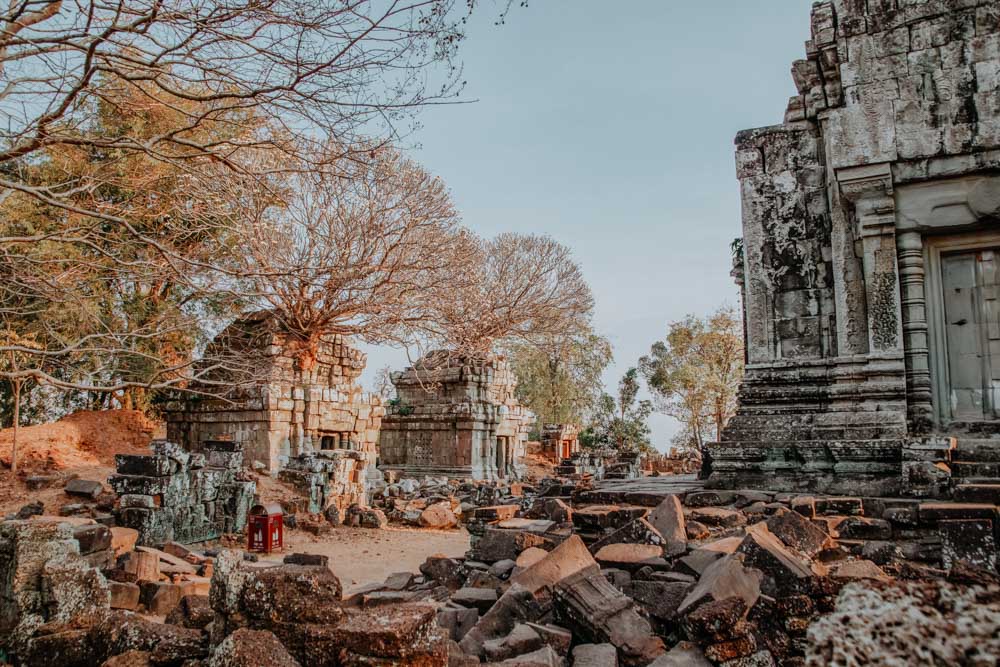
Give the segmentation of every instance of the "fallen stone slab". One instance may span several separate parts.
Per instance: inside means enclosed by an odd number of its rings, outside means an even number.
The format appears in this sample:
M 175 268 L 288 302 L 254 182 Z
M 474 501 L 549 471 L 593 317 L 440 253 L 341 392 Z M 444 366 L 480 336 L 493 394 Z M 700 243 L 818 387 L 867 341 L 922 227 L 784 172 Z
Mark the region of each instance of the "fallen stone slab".
M 830 536 L 810 521 L 797 512 L 787 512 L 770 517 L 766 522 L 768 530 L 787 546 L 808 556 L 814 557 L 831 542 Z
M 632 597 L 647 613 L 650 617 L 664 622 L 671 621 L 676 617 L 678 609 L 693 587 L 692 583 L 645 580 L 632 581 L 630 592 Z
M 437 619 L 438 625 L 444 629 L 449 638 L 457 642 L 461 641 L 476 624 L 479 618 L 479 613 L 477 609 L 448 604 L 438 610 Z
M 456 527 L 459 523 L 448 502 L 440 502 L 429 506 L 420 513 L 419 518 L 419 525 L 423 527 L 441 530 Z
M 45 475 L 39 474 L 37 475 L 30 475 L 25 480 L 25 484 L 28 490 L 39 490 L 58 485 L 62 478 L 58 475 Z
M 622 664 L 628 667 L 644 667 L 665 651 L 662 640 L 654 635 L 650 624 L 637 610 L 633 601 L 615 588 L 599 573 L 584 571 L 563 580 L 556 588 L 553 594 L 555 617 L 558 623 L 566 627 L 582 640 L 594 643 L 610 643 L 616 647 Z
M 351 613 L 338 625 L 330 631 L 331 638 L 339 648 L 340 663 L 347 665 L 393 664 L 406 665 L 445 665 L 447 661 L 447 650 L 446 637 L 436 621 L 437 612 L 434 606 L 424 604 L 407 604 L 377 608 Z M 313 658 L 303 664 L 322 664 L 319 659 Z
M 568 656 L 573 637 L 571 632 L 564 628 L 550 624 L 540 624 L 532 622 L 525 623 L 534 630 L 541 638 L 544 643 L 549 646 L 560 656 Z
M 563 663 L 562 658 L 554 652 L 551 647 L 546 646 L 527 654 L 508 659 L 498 663 L 493 664 L 504 667 L 562 667 Z
M 774 595 L 807 592 L 812 586 L 816 577 L 828 574 L 825 567 L 791 551 L 770 531 L 763 522 L 747 528 L 746 535 L 738 550 L 745 555 L 745 564 L 763 572 L 765 576 L 763 590 L 770 595 Z
M 736 499 L 736 494 L 730 491 L 704 490 L 706 491 L 689 492 L 684 499 L 684 504 L 689 507 L 698 508 L 713 506 L 718 506 L 732 504 Z
M 701 577 L 708 567 L 717 561 L 725 555 L 721 552 L 698 549 L 676 560 L 673 566 L 683 574 L 693 575 L 695 577 Z
M 460 645 L 465 654 L 483 657 L 485 642 L 503 637 L 510 633 L 517 624 L 539 621 L 549 609 L 548 603 L 543 607 L 533 592 L 516 583 L 512 584 L 491 608 L 461 640 Z
M 465 587 L 458 590 L 451 595 L 451 601 L 462 606 L 474 608 L 478 610 L 480 614 L 484 614 L 495 604 L 498 599 L 497 590 L 490 588 L 477 588 Z
M 573 659 L 573 667 L 617 667 L 618 664 L 616 648 L 610 644 L 580 644 L 574 648 L 572 653 Z
M 840 580 L 855 580 L 866 579 L 878 581 L 888 581 L 892 579 L 884 570 L 870 560 L 852 560 L 834 564 L 830 566 L 830 575 L 833 579 Z
M 547 602 L 553 588 L 563 580 L 580 572 L 599 573 L 599 566 L 579 536 L 574 535 L 554 549 L 543 558 L 510 579 L 511 583 L 522 587 L 543 603 Z
M 687 641 L 683 641 L 675 645 L 671 650 L 654 661 L 647 667 L 712 667 L 712 663 L 707 659 L 702 651 L 696 644 Z
M 673 494 L 666 497 L 648 516 L 646 520 L 657 531 L 664 541 L 664 554 L 669 557 L 680 555 L 686 552 L 688 536 L 683 511 L 679 497 Z
M 649 566 L 659 569 L 666 569 L 667 563 L 662 556 L 663 552 L 662 547 L 656 545 L 618 543 L 605 546 L 598 551 L 593 558 L 603 567 L 619 568 L 629 571 L 635 571 L 643 567 Z
M 208 663 L 208 667 L 301 667 L 299 662 L 292 657 L 274 634 L 268 631 L 260 631 L 241 628 L 228 636 L 213 651 Z
M 428 557 L 419 569 L 424 576 L 449 589 L 456 590 L 464 585 L 465 579 L 463 572 L 462 564 L 459 560 L 438 554 Z
M 81 525 L 74 528 L 73 535 L 79 546 L 79 550 L 82 555 L 89 554 L 112 548 L 112 534 L 110 529 L 106 526 L 99 524 L 92 524 L 90 525 Z
M 521 552 L 530 547 L 551 547 L 552 543 L 543 536 L 528 531 L 516 530 L 507 530 L 496 528 L 487 528 L 482 536 L 469 552 L 470 559 L 490 563 L 508 559 L 515 560 Z
M 76 478 L 68 481 L 64 488 L 64 492 L 68 495 L 83 498 L 90 500 L 96 500 L 104 490 L 103 485 L 97 481 Z
M 758 570 L 745 566 L 743 560 L 745 556 L 741 553 L 723 556 L 708 567 L 698 582 L 681 603 L 678 609 L 678 614 L 685 614 L 695 609 L 700 605 L 710 601 L 716 601 L 732 597 L 738 597 L 744 600 L 748 609 L 752 609 L 760 595 L 763 573 Z
M 962 562 L 992 571 L 996 570 L 998 557 L 994 529 L 994 522 L 989 520 L 967 520 L 943 520 L 938 522 L 938 531 L 941 537 L 942 545 L 941 557 L 943 566 L 947 569 L 954 567 L 957 563 Z
M 521 507 L 517 504 L 500 505 L 481 507 L 476 508 L 472 513 L 472 517 L 476 519 L 480 519 L 488 522 L 499 521 L 506 519 L 513 518 Z
M 121 556 L 126 553 L 133 551 L 136 545 L 139 535 L 137 530 L 129 528 L 115 526 L 110 528 L 111 536 L 111 547 L 116 558 Z
M 214 614 L 207 595 L 184 595 L 173 609 L 166 615 L 165 622 L 183 627 L 204 630 L 214 619 Z
M 133 583 L 110 581 L 108 583 L 110 594 L 110 608 L 134 611 L 138 607 L 140 598 L 140 587 Z
M 515 562 L 516 567 L 524 569 L 529 567 L 544 558 L 549 552 L 543 549 L 535 547 L 530 547 L 519 554 Z
M 857 516 L 851 516 L 843 519 L 837 526 L 837 531 L 842 539 L 872 540 L 892 540 L 892 525 L 884 519 L 876 519 Z
M 151 661 L 154 665 L 167 664 L 180 664 L 187 660 L 199 660 L 207 657 L 208 651 L 205 639 L 200 631 L 156 622 L 130 612 L 116 610 L 102 617 L 99 623 L 91 630 L 90 639 L 97 656 L 111 656 L 133 651 L 148 651 L 151 655 Z
M 730 597 L 725 599 L 709 601 L 699 606 L 684 617 L 683 624 L 686 636 L 703 644 L 711 644 L 730 641 L 737 639 L 743 639 L 749 634 L 745 621 L 748 611 L 745 601 L 739 597 Z
M 505 637 L 487 641 L 484 645 L 485 658 L 490 661 L 501 661 L 533 652 L 543 647 L 544 643 L 540 635 L 528 624 L 518 623 Z
M 691 519 L 710 526 L 715 526 L 727 528 L 731 528 L 745 525 L 747 522 L 745 515 L 740 511 L 718 507 L 704 507 L 693 510 L 690 514 Z

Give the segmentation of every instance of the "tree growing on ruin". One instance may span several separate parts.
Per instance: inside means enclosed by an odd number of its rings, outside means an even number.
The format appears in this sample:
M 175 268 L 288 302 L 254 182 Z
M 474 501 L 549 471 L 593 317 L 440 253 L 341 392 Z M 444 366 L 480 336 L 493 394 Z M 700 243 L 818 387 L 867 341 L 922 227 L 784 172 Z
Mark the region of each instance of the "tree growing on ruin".
M 415 113 L 425 105 L 450 99 L 462 88 L 455 57 L 467 16 L 477 3 L 435 0 L 342 3 L 327 0 L 215 3 L 132 1 L 122 5 L 54 0 L 20 0 L 5 6 L 0 37 L 0 70 L 6 83 L 0 101 L 0 204 L 6 206 L 0 227 L 0 275 L 16 279 L 0 297 L 1 324 L 19 330 L 26 318 L 44 322 L 36 350 L 0 343 L 0 355 L 13 351 L 26 357 L 17 375 L 54 387 L 111 397 L 128 405 L 156 388 L 187 387 L 214 362 L 194 365 L 191 352 L 210 334 L 195 325 L 263 295 L 252 292 L 260 275 L 233 261 L 230 202 L 196 196 L 212 192 L 205 185 L 223 175 L 236 175 L 266 192 L 277 177 L 308 166 L 317 169 L 369 160 L 373 150 L 404 136 Z M 261 150 L 281 155 L 283 159 L 258 160 Z M 226 303 L 209 303 L 207 293 Z
M 579 428 L 590 422 L 597 410 L 603 393 L 601 375 L 613 359 L 611 343 L 588 326 L 580 330 L 573 330 L 542 338 L 537 345 L 519 343 L 512 346 L 508 351 L 517 380 L 516 394 L 520 402 L 531 410 L 538 418 L 538 428 L 547 423 L 576 424 Z
M 372 344 L 405 343 L 430 337 L 436 332 L 434 316 L 440 303 L 458 288 L 475 244 L 471 235 L 462 227 L 444 183 L 392 148 L 373 148 L 365 160 L 343 160 L 327 169 L 313 169 L 304 164 L 300 170 L 275 177 L 265 190 L 243 179 L 215 179 L 207 196 L 228 202 L 240 252 L 236 261 L 243 291 L 250 295 L 257 308 L 271 312 L 304 359 L 312 353 L 320 337 L 333 334 L 352 336 Z M 284 157 L 270 153 L 261 157 L 266 160 Z
M 738 388 L 743 375 L 744 361 L 742 327 L 733 307 L 722 307 L 707 317 L 701 318 L 691 315 L 669 325 L 665 340 L 654 343 L 648 355 L 640 358 L 639 367 L 654 397 L 657 409 L 679 421 L 688 437 L 690 446 L 700 449 L 707 441 L 720 438 L 725 425 L 736 410 Z
M 477 240 L 465 253 L 467 260 L 456 274 L 455 285 L 446 298 L 436 302 L 432 318 L 445 347 L 460 356 L 483 358 L 494 352 L 500 343 L 538 346 L 559 337 L 585 329 L 593 308 L 593 296 L 580 268 L 568 248 L 548 236 L 505 233 L 489 240 Z

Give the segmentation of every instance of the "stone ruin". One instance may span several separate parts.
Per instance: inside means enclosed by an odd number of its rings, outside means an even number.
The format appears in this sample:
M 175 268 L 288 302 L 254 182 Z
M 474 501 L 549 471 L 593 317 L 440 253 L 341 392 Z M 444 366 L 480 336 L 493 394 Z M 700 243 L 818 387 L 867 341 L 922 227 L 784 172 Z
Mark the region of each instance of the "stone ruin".
M 203 441 L 201 452 L 192 453 L 169 441 L 154 441 L 151 445 L 152 455 L 119 454 L 115 456 L 117 473 L 109 478 L 109 484 L 118 495 L 115 511 L 116 524 L 138 531 L 138 543 L 144 545 L 158 545 L 168 542 L 191 543 L 217 539 L 226 534 L 243 533 L 256 490 L 256 482 L 244 476 L 242 444 L 229 441 Z
M 480 361 L 455 357 L 444 351 L 431 352 L 405 371 L 391 376 L 398 397 L 389 405 L 382 421 L 379 442 L 379 468 L 409 476 L 445 476 L 483 480 L 507 478 L 518 474 L 517 465 L 526 452 L 528 434 L 535 419 L 533 414 L 517 402 L 514 393 L 516 381 L 509 363 L 502 356 Z
M 292 458 L 284 469 L 279 472 L 278 479 L 288 484 L 300 492 L 307 500 L 306 512 L 319 513 L 327 511 L 331 506 L 342 512 L 346 510 L 352 505 L 363 507 L 367 506 L 366 480 L 366 463 L 364 453 L 350 450 L 321 450 L 321 451 Z
M 553 463 L 558 463 L 580 451 L 579 430 L 577 426 L 572 424 L 544 424 L 541 433 L 541 455 Z
M 193 397 L 169 404 L 166 409 L 167 437 L 192 451 L 200 451 L 203 442 L 211 440 L 231 440 L 242 445 L 248 463 L 257 463 L 275 475 L 294 456 L 325 450 L 343 449 L 361 452 L 370 468 L 376 464 L 379 426 L 384 410 L 379 397 L 362 391 L 357 382 L 365 366 L 366 355 L 351 346 L 347 339 L 339 335 L 323 335 L 315 350 L 301 350 L 297 341 L 279 329 L 274 318 L 266 313 L 258 313 L 244 318 L 227 328 L 212 344 L 221 350 L 238 354 L 243 351 L 261 357 L 257 376 L 251 386 L 237 386 L 227 396 L 218 398 Z
M 954 485 L 957 498 L 999 500 L 988 488 L 1000 480 L 1000 442 L 976 439 L 1000 432 L 1000 270 L 1000 20 L 996 0 L 933 0 L 886 2 L 839 0 L 814 4 L 805 57 L 791 65 L 798 95 L 790 99 L 783 124 L 741 132 L 736 139 L 736 161 L 742 196 L 743 232 L 734 260 L 734 274 L 743 294 L 747 365 L 737 412 L 718 443 L 709 445 L 710 485 L 892 495 Z

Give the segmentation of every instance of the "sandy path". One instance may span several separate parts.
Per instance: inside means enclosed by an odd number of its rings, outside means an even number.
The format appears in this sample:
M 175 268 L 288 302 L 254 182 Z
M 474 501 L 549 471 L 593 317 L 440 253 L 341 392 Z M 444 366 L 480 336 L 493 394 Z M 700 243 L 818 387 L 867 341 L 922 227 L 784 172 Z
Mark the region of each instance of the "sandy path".
M 445 531 L 391 527 L 386 529 L 338 528 L 331 534 L 320 538 L 299 530 L 285 532 L 285 553 L 297 552 L 327 555 L 331 568 L 341 580 L 345 593 L 350 593 L 369 583 L 383 581 L 391 574 L 398 572 L 419 572 L 419 567 L 430 555 L 439 554 L 455 557 L 463 555 L 469 548 L 469 535 L 464 529 Z M 281 560 L 283 553 L 266 557 L 270 560 Z

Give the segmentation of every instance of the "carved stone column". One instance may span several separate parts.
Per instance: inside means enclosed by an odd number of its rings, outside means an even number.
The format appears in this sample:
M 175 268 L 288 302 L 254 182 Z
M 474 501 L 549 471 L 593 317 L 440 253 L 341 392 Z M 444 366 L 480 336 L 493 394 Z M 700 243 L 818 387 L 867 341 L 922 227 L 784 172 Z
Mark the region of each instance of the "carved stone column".
M 925 274 L 922 235 L 914 231 L 901 231 L 896 238 L 897 252 L 901 290 L 902 321 L 906 368 L 908 417 L 911 424 L 917 430 L 928 428 L 933 420 L 932 391 L 930 368 L 925 288 Z
M 862 242 L 864 275 L 867 306 L 869 348 L 872 353 L 902 351 L 903 343 L 902 312 L 895 232 L 895 208 L 892 196 L 892 176 L 888 163 L 840 170 L 837 175 L 844 198 L 854 204 L 858 234 Z

